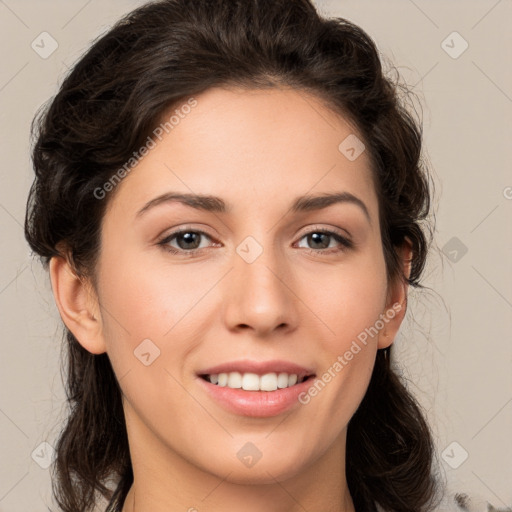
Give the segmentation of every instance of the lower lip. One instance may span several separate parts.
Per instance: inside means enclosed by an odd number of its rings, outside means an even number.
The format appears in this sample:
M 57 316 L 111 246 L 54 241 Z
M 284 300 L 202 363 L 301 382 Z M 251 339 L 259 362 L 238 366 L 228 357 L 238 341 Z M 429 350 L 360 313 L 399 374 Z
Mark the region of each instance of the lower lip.
M 301 393 L 306 391 L 311 386 L 312 376 L 302 382 L 293 386 L 273 391 L 246 391 L 242 389 L 233 389 L 226 386 L 222 387 L 211 383 L 198 376 L 199 383 L 211 397 L 227 410 L 241 416 L 254 417 L 270 417 L 278 415 L 300 404 L 298 398 Z

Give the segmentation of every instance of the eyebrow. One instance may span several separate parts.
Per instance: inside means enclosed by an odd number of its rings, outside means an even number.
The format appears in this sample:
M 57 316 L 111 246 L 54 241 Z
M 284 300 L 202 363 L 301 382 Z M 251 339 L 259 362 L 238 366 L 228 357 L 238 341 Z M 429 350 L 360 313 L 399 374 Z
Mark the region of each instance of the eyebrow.
M 196 209 L 209 212 L 220 213 L 228 213 L 232 211 L 232 206 L 219 197 L 209 195 L 169 192 L 161 195 L 147 202 L 137 213 L 137 217 L 141 216 L 149 210 L 163 203 L 177 202 Z M 306 195 L 298 197 L 293 201 L 290 210 L 295 213 L 299 212 L 314 211 L 323 209 L 338 203 L 348 203 L 356 205 L 362 210 L 371 225 L 371 220 L 368 209 L 363 201 L 354 195 L 348 192 L 340 192 L 338 193 L 327 193 L 319 195 Z

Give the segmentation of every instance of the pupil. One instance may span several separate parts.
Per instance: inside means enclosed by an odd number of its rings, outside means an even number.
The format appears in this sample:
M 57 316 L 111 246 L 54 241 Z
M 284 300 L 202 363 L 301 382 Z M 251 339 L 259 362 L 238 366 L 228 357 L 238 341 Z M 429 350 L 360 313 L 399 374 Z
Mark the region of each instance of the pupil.
M 186 247 L 182 247 L 180 248 L 184 249 L 197 248 L 195 247 L 190 247 L 186 245 L 189 244 L 193 244 L 194 242 L 193 238 L 196 237 L 197 237 L 198 234 L 197 233 L 193 233 L 187 232 L 188 233 L 181 234 L 181 239 L 185 240 L 185 243 Z M 183 244 L 179 244 L 180 246 Z
M 323 246 L 320 248 L 325 248 L 328 246 L 328 242 L 327 244 L 319 242 L 318 238 L 323 237 L 328 237 L 328 235 L 324 233 L 314 233 L 310 235 L 310 236 L 313 241 L 314 245 L 315 244 L 321 243 L 319 244 Z

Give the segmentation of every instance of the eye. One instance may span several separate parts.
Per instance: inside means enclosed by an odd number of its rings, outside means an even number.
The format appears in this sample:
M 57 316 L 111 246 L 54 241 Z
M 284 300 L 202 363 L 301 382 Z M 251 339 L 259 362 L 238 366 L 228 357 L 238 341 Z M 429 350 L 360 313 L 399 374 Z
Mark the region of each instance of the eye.
M 189 257 L 192 257 L 203 249 L 207 248 L 210 244 L 202 245 L 201 243 L 204 238 L 212 241 L 212 237 L 200 230 L 182 229 L 169 234 L 157 243 L 172 254 L 177 254 Z M 354 247 L 353 242 L 336 232 L 321 228 L 309 232 L 303 235 L 300 240 L 306 239 L 307 243 L 312 245 L 312 248 L 302 247 L 307 253 L 322 254 L 328 254 L 341 252 Z
M 205 237 L 211 241 L 211 237 L 203 231 L 187 229 L 181 229 L 183 230 L 176 231 L 166 236 L 166 237 L 157 243 L 162 246 L 168 251 L 174 254 L 183 254 L 188 256 L 192 256 L 194 252 L 198 251 L 206 247 L 201 245 L 201 238 Z M 177 247 L 172 245 L 173 241 L 177 244 Z
M 306 239 L 307 243 L 311 244 L 314 248 L 305 248 L 306 251 L 312 253 L 327 253 L 340 252 L 349 249 L 353 247 L 353 242 L 337 233 L 326 229 L 315 229 L 314 231 L 310 231 L 301 237 L 301 240 Z M 334 246 L 330 244 L 334 241 Z M 337 243 L 339 247 L 335 247 Z

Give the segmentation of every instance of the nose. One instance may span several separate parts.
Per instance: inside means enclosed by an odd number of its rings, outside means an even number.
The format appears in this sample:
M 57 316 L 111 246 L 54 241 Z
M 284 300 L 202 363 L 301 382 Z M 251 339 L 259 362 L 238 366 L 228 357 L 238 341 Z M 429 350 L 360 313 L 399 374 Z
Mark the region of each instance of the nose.
M 251 330 L 254 336 L 264 337 L 278 331 L 282 334 L 296 329 L 298 320 L 298 313 L 297 308 L 299 301 L 293 290 L 292 274 L 283 256 L 271 248 L 262 247 L 263 251 L 252 262 L 243 251 L 233 253 L 233 268 L 224 284 L 224 319 L 229 330 Z M 255 251 L 254 246 L 249 249 Z

